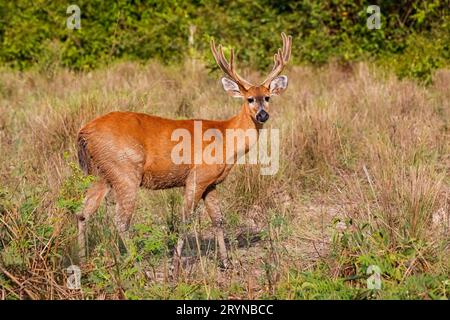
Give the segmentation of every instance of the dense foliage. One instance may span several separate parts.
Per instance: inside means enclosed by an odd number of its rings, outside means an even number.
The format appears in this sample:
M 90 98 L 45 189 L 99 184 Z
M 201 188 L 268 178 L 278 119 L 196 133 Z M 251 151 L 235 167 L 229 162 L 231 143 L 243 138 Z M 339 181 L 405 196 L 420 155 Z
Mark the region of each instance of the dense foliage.
M 189 54 L 199 55 L 211 60 L 208 49 L 209 40 L 212 36 L 224 43 L 238 47 L 240 59 L 249 62 L 256 67 L 266 67 L 270 62 L 266 52 L 272 52 L 279 44 L 279 31 L 286 31 L 294 36 L 294 59 L 298 62 L 324 63 L 334 58 L 343 63 L 360 59 L 375 58 L 395 66 L 400 76 L 415 76 L 426 80 L 432 70 L 447 64 L 450 59 L 450 46 L 449 0 L 353 1 L 348 0 L 308 1 L 267 0 L 257 1 L 198 0 L 180 1 L 141 0 L 126 1 L 78 0 L 73 2 L 81 8 L 81 30 L 71 30 L 66 27 L 68 1 L 26 0 L 10 1 L 0 0 L 0 63 L 23 69 L 35 65 L 43 69 L 56 65 L 77 69 L 90 69 L 117 59 L 130 59 L 142 61 L 155 58 L 167 63 L 179 62 Z M 371 13 L 367 13 L 367 6 L 377 4 L 381 10 L 381 29 L 369 29 L 366 23 Z M 194 47 L 189 48 L 188 39 L 192 25 L 196 26 Z

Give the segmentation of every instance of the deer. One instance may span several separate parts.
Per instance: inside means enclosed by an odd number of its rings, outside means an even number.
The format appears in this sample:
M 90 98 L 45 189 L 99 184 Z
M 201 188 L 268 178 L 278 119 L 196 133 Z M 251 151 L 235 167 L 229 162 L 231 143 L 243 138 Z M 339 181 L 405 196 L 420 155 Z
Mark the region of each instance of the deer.
M 80 259 L 86 259 L 86 223 L 98 209 L 105 197 L 111 192 L 115 199 L 114 223 L 121 238 L 127 238 L 139 188 L 142 187 L 153 190 L 159 190 L 180 187 L 185 188 L 181 215 L 181 222 L 184 226 L 189 222 L 201 199 L 212 222 L 220 259 L 220 266 L 225 269 L 230 267 L 231 262 L 228 255 L 224 234 L 224 222 L 216 186 L 225 180 L 234 164 L 226 163 L 206 164 L 208 163 L 175 164 L 171 158 L 171 152 L 176 142 L 172 141 L 171 134 L 176 130 L 181 128 L 193 133 L 195 120 L 169 119 L 143 113 L 114 111 L 98 117 L 84 125 L 78 132 L 77 147 L 79 164 L 84 173 L 97 177 L 86 192 L 82 208 L 76 215 L 78 225 L 78 247 Z M 254 85 L 242 78 L 235 70 L 234 49 L 230 50 L 229 62 L 225 57 L 222 45 L 217 48 L 213 38 L 210 44 L 212 53 L 216 63 L 224 74 L 221 80 L 223 88 L 228 95 L 243 100 L 240 112 L 231 118 L 224 120 L 201 120 L 203 131 L 213 128 L 221 132 L 232 129 L 249 129 L 260 130 L 269 118 L 269 102 L 271 97 L 281 95 L 288 87 L 288 77 L 280 74 L 290 59 L 291 53 L 292 37 L 281 32 L 283 46 L 273 55 L 274 65 L 266 79 L 260 85 Z M 180 233 L 173 254 L 173 263 L 174 273 L 178 274 L 186 234 L 185 230 Z M 235 154 L 246 154 L 253 144 L 248 139 Z M 202 149 L 208 145 L 203 142 Z

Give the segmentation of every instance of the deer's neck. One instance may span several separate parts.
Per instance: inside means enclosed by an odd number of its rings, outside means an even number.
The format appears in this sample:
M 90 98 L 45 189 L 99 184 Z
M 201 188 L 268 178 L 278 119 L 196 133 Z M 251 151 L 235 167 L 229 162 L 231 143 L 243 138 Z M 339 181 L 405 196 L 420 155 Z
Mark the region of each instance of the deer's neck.
M 227 121 L 227 128 L 230 129 L 244 129 L 242 130 L 253 129 L 258 130 L 262 128 L 262 124 L 256 123 L 253 119 L 251 115 L 248 107 L 244 104 L 243 104 L 239 113 L 233 117 L 228 120 Z
M 256 135 L 256 139 L 245 139 L 245 143 L 243 146 L 244 150 L 240 150 L 243 148 L 237 148 L 236 153 L 243 153 L 241 152 L 247 153 L 252 146 L 256 143 L 259 137 L 259 130 L 262 129 L 262 125 L 254 121 L 249 111 L 249 108 L 244 104 L 241 109 L 241 110 L 238 114 L 227 121 L 227 129 L 235 130 L 239 129 L 245 131 L 249 130 L 254 131 Z

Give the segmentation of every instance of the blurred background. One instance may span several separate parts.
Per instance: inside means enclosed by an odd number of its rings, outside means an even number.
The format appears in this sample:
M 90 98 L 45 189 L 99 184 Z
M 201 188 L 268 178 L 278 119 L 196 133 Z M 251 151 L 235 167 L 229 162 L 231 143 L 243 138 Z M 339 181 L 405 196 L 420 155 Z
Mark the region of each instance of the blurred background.
M 267 67 L 271 62 L 267 55 L 279 46 L 279 33 L 283 31 L 294 36 L 293 49 L 293 62 L 320 65 L 333 60 L 343 64 L 364 60 L 376 61 L 394 71 L 401 77 L 414 77 L 429 82 L 433 70 L 448 65 L 450 58 L 450 31 L 449 18 L 450 4 L 449 0 L 353 1 L 340 0 L 312 1 L 263 0 L 237 1 L 216 0 L 160 1 L 87 1 L 81 0 L 69 3 L 65 1 L 20 0 L 18 1 L 0 1 L 0 63 L 22 69 L 34 67 L 46 70 L 60 66 L 76 70 L 86 70 L 106 65 L 117 60 L 130 60 L 143 62 L 153 59 L 169 64 L 181 63 L 188 56 L 213 63 L 209 51 L 209 40 L 213 37 L 227 46 L 231 45 L 238 49 L 239 59 L 246 66 L 257 68 Z M 66 19 L 71 15 L 65 12 L 70 4 L 76 4 L 81 10 L 81 30 L 69 30 L 66 25 Z M 371 4 L 380 6 L 381 29 L 369 29 L 366 23 L 371 14 L 366 11 Z M 193 43 L 187 40 L 193 35 Z

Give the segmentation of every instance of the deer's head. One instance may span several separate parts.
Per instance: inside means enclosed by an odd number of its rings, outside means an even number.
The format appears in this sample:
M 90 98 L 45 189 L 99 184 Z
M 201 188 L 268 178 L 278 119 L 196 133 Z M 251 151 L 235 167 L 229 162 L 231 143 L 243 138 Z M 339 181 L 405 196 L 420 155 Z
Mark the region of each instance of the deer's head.
M 289 60 L 291 52 L 292 37 L 282 32 L 283 48 L 278 49 L 274 56 L 274 65 L 268 77 L 259 85 L 253 85 L 238 75 L 235 70 L 234 59 L 234 49 L 231 50 L 230 62 L 227 61 L 224 55 L 222 47 L 220 43 L 217 49 L 213 39 L 211 42 L 211 49 L 214 57 L 218 65 L 227 76 L 221 79 L 224 90 L 232 97 L 242 98 L 246 107 L 254 120 L 259 123 L 265 123 L 269 118 L 269 103 L 271 96 L 279 95 L 286 90 L 288 83 L 288 78 L 284 75 L 280 75 L 284 67 Z

